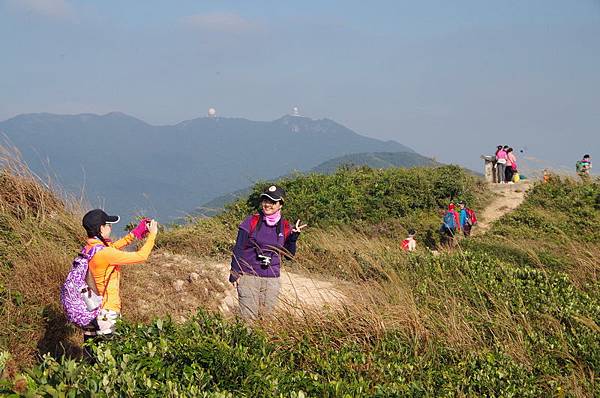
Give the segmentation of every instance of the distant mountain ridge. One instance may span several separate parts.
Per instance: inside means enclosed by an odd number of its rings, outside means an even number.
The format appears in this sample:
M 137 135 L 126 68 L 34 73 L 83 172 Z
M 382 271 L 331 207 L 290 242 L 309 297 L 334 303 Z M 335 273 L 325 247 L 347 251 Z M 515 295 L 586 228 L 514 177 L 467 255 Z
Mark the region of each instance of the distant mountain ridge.
M 421 155 L 415 152 L 376 152 L 372 153 L 357 153 L 345 155 L 326 161 L 315 167 L 310 171 L 327 174 L 335 172 L 339 167 L 344 165 L 349 166 L 367 166 L 373 168 L 407 167 L 428 166 L 438 166 L 443 165 L 434 160 Z
M 254 121 L 238 118 L 203 117 L 181 122 L 174 125 L 156 126 L 122 113 L 115 112 L 104 115 L 87 114 L 71 115 L 58 115 L 45 113 L 20 115 L 0 123 L 0 132 L 21 151 L 24 159 L 33 171 L 41 175 L 53 174 L 67 191 L 80 192 L 83 185 L 91 205 L 100 206 L 127 217 L 135 213 L 142 213 L 168 220 L 179 218 L 198 205 L 221 195 L 249 185 L 256 180 L 274 178 L 295 171 L 306 171 L 328 160 L 353 153 L 374 152 L 414 152 L 411 148 L 394 141 L 384 141 L 363 136 L 329 119 L 315 120 L 304 117 L 286 115 L 274 121 Z

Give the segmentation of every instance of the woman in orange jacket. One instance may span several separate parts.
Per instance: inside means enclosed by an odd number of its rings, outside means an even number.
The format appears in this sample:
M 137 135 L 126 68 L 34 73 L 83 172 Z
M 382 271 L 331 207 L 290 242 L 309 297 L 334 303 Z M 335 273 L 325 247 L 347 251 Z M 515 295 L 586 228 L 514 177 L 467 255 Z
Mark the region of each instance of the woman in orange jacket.
M 89 251 L 96 246 L 101 246 L 89 261 L 88 276 L 88 283 L 93 289 L 94 285 L 98 295 L 102 297 L 101 309 L 96 319 L 89 328 L 84 331 L 84 341 L 99 335 L 109 335 L 113 333 L 116 321 L 120 317 L 121 307 L 120 293 L 121 271 L 121 266 L 140 263 L 146 261 L 154 245 L 158 229 L 158 223 L 153 220 L 143 219 L 136 228 L 124 237 L 114 242 L 110 240 L 113 224 L 119 221 L 119 216 L 110 216 L 100 209 L 94 209 L 85 215 L 82 222 L 88 237 L 85 250 Z M 147 239 L 143 246 L 136 252 L 129 252 L 120 250 L 138 239 L 143 239 L 147 234 Z

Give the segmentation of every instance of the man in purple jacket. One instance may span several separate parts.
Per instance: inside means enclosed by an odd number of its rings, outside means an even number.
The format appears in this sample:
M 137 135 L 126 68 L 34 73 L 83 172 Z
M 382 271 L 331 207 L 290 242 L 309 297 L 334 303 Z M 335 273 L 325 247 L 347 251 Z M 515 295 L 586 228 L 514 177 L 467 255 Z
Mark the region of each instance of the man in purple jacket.
M 291 257 L 295 254 L 297 241 L 302 229 L 307 227 L 298 220 L 292 229 L 289 224 L 281 215 L 281 211 L 285 198 L 285 191 L 280 187 L 272 185 L 263 192 L 260 197 L 261 210 L 256 214 L 249 216 L 240 224 L 236 241 L 233 251 L 229 281 L 237 288 L 241 314 L 244 319 L 254 320 L 272 311 L 276 303 L 280 288 L 280 278 L 281 256 Z

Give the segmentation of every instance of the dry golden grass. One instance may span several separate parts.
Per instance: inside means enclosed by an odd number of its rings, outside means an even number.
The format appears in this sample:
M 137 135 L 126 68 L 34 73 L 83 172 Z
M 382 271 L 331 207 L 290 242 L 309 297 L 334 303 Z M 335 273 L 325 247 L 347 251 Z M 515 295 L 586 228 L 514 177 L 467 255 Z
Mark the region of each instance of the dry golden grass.
M 31 365 L 38 352 L 78 353 L 77 336 L 72 328 L 67 326 L 58 301 L 58 291 L 77 249 L 76 243 L 83 238 L 78 218 L 72 215 L 80 202 L 66 200 L 56 195 L 47 184 L 30 172 L 20 159 L 17 151 L 0 146 L 0 281 L 1 295 L 0 340 L 2 348 L 10 351 L 20 366 Z
M 331 337 L 332 344 L 347 340 L 362 344 L 368 352 L 368 344 L 390 331 L 397 332 L 416 349 L 426 353 L 433 345 L 440 344 L 456 352 L 484 352 L 498 348 L 530 370 L 535 361 L 527 338 L 541 329 L 561 336 L 561 323 L 552 316 L 536 319 L 524 314 L 517 316 L 505 301 L 492 295 L 469 274 L 463 274 L 455 267 L 445 266 L 450 257 L 462 256 L 460 241 L 453 250 L 442 250 L 439 255 L 428 254 L 426 249 L 420 247 L 420 255 L 431 256 L 432 261 L 438 261 L 437 275 L 431 275 L 417 281 L 412 278 L 407 259 L 411 256 L 398 250 L 399 241 L 381 237 L 368 237 L 355 231 L 337 229 L 314 231 L 302 241 L 293 268 L 314 275 L 317 271 L 323 275 L 339 273 L 346 282 L 340 289 L 349 300 L 341 306 L 322 310 L 308 308 L 303 312 L 281 310 L 270 319 L 260 325 L 274 336 L 282 336 L 282 340 L 289 338 L 312 341 L 317 345 L 324 333 Z M 572 242 L 570 252 L 577 260 L 579 275 L 573 269 L 572 278 L 579 283 L 597 281 L 597 245 L 578 245 Z M 574 396 L 585 396 L 586 388 L 582 385 L 596 376 L 584 373 L 584 367 L 560 382 L 570 386 Z M 567 343 L 563 338 L 556 354 L 576 363 L 569 350 Z M 479 292 L 474 298 L 467 299 L 456 286 L 463 286 Z M 531 246 L 525 249 L 533 258 L 537 258 L 539 267 L 545 267 Z M 505 244 L 523 249 L 523 242 L 506 239 Z M 418 286 L 425 286 L 427 294 L 417 294 Z M 454 287 L 446 285 L 450 280 Z M 581 322 L 590 322 L 583 318 Z
M 412 341 L 416 346 L 425 347 L 432 336 L 457 350 L 467 350 L 478 349 L 484 346 L 476 328 L 468 319 L 473 317 L 461 302 L 461 298 L 455 296 L 436 281 L 428 281 L 432 291 L 427 303 L 416 303 L 414 285 L 410 280 L 407 266 L 409 254 L 402 252 L 399 247 L 399 241 L 385 238 L 373 238 L 344 228 L 315 231 L 304 240 L 292 267 L 300 272 L 315 275 L 320 272 L 322 278 L 327 278 L 326 274 L 337 273 L 346 281 L 339 288 L 348 299 L 342 306 L 325 309 L 306 308 L 302 313 L 284 308 L 263 326 L 274 333 L 285 331 L 286 336 L 295 336 L 300 340 L 308 335 L 318 336 L 325 330 L 330 334 L 345 339 L 370 341 L 379 338 L 387 331 L 394 331 L 401 334 L 407 341 Z M 420 247 L 421 253 L 428 250 Z
M 570 278 L 577 287 L 581 288 L 590 284 L 597 283 L 600 272 L 600 247 L 597 245 L 581 243 L 577 244 L 571 241 L 570 242 L 566 249 L 566 255 L 575 260 L 575 265 L 571 266 L 567 271 Z

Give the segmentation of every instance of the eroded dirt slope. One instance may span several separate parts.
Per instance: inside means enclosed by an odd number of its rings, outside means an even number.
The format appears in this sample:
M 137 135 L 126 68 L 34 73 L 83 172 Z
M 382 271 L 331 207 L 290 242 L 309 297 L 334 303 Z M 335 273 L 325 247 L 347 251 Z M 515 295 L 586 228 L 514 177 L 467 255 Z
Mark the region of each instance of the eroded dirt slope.
M 177 321 L 182 321 L 196 312 L 201 307 L 210 310 L 219 311 L 225 315 L 235 315 L 238 306 L 236 289 L 228 282 L 229 264 L 225 262 L 213 262 L 163 251 L 153 254 L 146 264 L 126 267 L 122 281 L 122 291 L 123 313 L 128 319 L 139 321 L 148 321 L 156 317 L 169 315 Z M 281 277 L 281 290 L 279 302 L 288 309 L 300 311 L 308 307 L 317 308 L 330 307 L 342 302 L 345 298 L 341 287 L 345 285 L 341 281 L 329 280 L 322 280 L 283 270 Z

